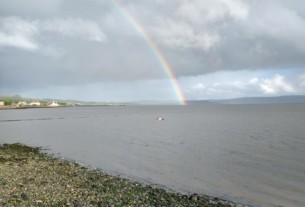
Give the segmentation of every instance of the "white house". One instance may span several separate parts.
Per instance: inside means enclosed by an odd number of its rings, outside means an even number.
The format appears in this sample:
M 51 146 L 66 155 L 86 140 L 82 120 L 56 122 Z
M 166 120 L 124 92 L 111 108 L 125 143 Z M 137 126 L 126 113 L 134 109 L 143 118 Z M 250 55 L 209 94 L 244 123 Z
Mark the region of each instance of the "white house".
M 4 101 L 0 101 L 0 107 L 3 107 L 4 105 Z
M 47 105 L 50 107 L 58 107 L 60 105 L 56 102 L 53 101 Z
M 27 102 L 25 101 L 20 101 L 15 105 L 18 107 L 26 106 L 27 104 Z
M 28 104 L 31 106 L 40 106 L 42 104 L 38 101 L 32 101 Z

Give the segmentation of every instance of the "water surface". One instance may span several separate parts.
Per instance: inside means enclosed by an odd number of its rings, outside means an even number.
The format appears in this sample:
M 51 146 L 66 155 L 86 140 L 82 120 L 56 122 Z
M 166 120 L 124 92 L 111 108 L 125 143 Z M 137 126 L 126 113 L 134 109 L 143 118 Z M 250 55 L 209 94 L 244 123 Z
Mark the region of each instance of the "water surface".
M 241 202 L 259 206 L 278 206 L 301 207 L 305 206 L 305 105 L 285 104 L 287 105 L 226 105 L 180 106 L 139 106 L 117 107 L 82 107 L 16 110 L 0 110 L 0 143 L 7 143 L 20 142 L 34 146 L 41 146 L 50 149 L 50 153 L 57 153 L 66 158 L 78 161 L 114 174 L 118 174 L 133 179 L 156 184 L 182 192 L 193 192 L 232 199 Z M 162 116 L 165 121 L 159 121 L 154 118 Z

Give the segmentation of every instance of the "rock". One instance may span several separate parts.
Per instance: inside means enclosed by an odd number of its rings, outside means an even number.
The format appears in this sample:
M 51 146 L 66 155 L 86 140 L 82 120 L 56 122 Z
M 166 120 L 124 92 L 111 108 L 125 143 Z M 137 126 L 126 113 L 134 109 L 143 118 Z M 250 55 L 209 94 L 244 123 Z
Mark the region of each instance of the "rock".
M 209 204 L 216 205 L 218 204 L 218 202 L 211 200 L 209 200 Z
M 191 200 L 196 201 L 200 199 L 200 196 L 197 194 L 193 194 L 188 198 Z
M 182 195 L 181 198 L 186 199 L 189 197 L 186 195 Z
M 82 204 L 78 199 L 73 201 L 73 205 L 74 207 L 78 207 L 82 206 Z
M 22 192 L 21 197 L 23 200 L 28 200 L 29 199 L 27 195 L 28 194 L 23 193 Z

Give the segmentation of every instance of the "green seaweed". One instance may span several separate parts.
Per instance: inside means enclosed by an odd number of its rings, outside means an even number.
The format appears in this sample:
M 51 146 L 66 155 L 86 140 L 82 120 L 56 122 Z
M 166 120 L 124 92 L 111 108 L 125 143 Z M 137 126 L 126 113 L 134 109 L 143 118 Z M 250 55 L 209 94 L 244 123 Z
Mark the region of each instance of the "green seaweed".
M 15 143 L 11 144 L 2 144 L 4 145 L 0 146 L 0 150 L 9 150 L 16 151 L 16 153 L 32 153 L 39 154 L 40 152 L 40 148 L 35 147 L 31 147 L 24 145 L 20 143 Z

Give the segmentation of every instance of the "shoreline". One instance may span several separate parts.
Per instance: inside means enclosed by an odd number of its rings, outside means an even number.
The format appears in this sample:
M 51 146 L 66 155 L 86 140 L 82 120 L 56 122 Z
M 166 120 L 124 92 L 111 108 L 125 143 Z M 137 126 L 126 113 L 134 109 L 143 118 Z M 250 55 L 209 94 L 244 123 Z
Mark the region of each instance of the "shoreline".
M 125 104 L 108 104 L 102 105 L 102 104 L 100 105 L 76 105 L 60 106 L 55 106 L 57 107 L 51 106 L 28 106 L 16 107 L 8 106 L 0 107 L 0 110 L 8 110 L 21 109 L 19 110 L 26 109 L 46 109 L 46 108 L 50 109 L 63 108 L 67 108 L 72 107 L 70 108 L 77 107 L 102 107 L 117 106 L 121 107 L 124 106 L 128 106 Z
M 6 144 L 0 145 L 0 206 L 88 206 L 180 206 L 233 207 L 247 207 L 248 205 L 240 204 L 218 198 L 198 194 L 185 195 L 172 191 L 134 181 L 105 173 L 98 170 L 87 168 L 71 161 L 63 160 L 51 156 L 41 152 L 40 148 L 31 147 L 17 143 L 15 144 Z

